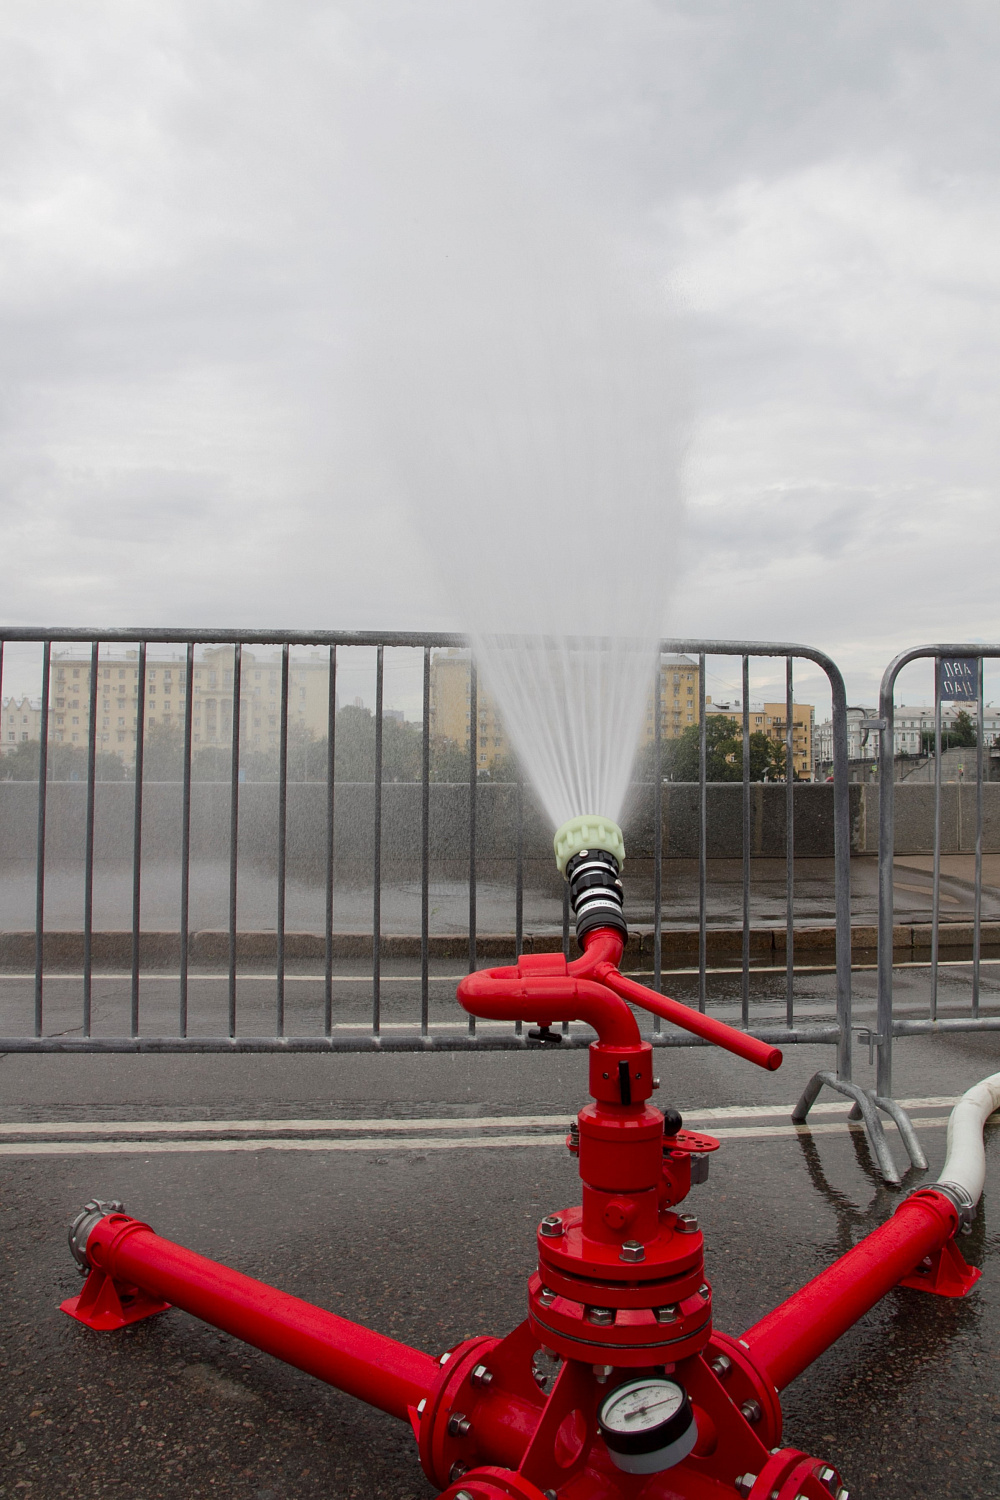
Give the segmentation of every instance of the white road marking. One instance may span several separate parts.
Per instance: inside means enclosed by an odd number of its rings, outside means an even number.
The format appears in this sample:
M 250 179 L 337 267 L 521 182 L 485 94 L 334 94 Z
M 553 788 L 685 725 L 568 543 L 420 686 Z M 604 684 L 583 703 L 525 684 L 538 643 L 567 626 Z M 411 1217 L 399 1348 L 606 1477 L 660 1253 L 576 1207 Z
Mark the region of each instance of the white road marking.
M 461 1149 L 507 1149 L 515 1147 L 564 1147 L 565 1133 L 555 1135 L 521 1134 L 464 1137 L 368 1138 L 343 1140 L 300 1139 L 285 1137 L 258 1137 L 245 1139 L 159 1140 L 73 1140 L 0 1143 L 0 1156 L 39 1156 L 125 1154 L 139 1155 L 202 1152 L 243 1152 L 264 1150 L 346 1152 L 371 1151 L 435 1151 Z M 862 1124 L 844 1121 L 822 1124 L 728 1127 L 716 1131 L 719 1139 L 769 1139 L 836 1134 L 845 1128 L 855 1132 L 864 1130 Z M 914 1119 L 913 1125 L 923 1128 L 943 1127 L 947 1122 L 943 1116 Z M 894 1128 L 889 1120 L 886 1128 Z
M 433 1130 L 467 1130 L 471 1128 L 537 1128 L 567 1126 L 574 1113 L 569 1109 L 564 1114 L 397 1119 L 305 1119 L 181 1120 L 0 1122 L 0 1135 L 24 1135 L 111 1136 L 127 1134 L 219 1134 L 237 1132 L 313 1132 L 317 1133 L 364 1132 L 406 1133 Z M 733 1119 L 751 1119 L 792 1115 L 792 1103 L 768 1105 L 716 1107 L 683 1112 L 684 1124 Z M 957 1101 L 955 1097 L 928 1097 L 898 1101 L 905 1109 L 951 1108 Z M 846 1117 L 851 1105 L 845 1100 L 813 1104 L 810 1115 L 843 1113 Z

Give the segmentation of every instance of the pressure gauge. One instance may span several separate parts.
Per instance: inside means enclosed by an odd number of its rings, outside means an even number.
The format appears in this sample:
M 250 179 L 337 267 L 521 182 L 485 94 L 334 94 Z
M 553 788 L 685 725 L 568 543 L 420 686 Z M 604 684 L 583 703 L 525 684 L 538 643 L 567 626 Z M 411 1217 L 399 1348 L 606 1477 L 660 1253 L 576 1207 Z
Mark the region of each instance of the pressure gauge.
M 690 1453 L 697 1440 L 697 1427 L 689 1399 L 683 1387 L 675 1381 L 663 1378 L 645 1377 L 627 1381 L 615 1388 L 602 1402 L 598 1414 L 599 1427 L 613 1461 L 623 1471 L 635 1474 L 650 1474 L 660 1472 L 678 1463 Z

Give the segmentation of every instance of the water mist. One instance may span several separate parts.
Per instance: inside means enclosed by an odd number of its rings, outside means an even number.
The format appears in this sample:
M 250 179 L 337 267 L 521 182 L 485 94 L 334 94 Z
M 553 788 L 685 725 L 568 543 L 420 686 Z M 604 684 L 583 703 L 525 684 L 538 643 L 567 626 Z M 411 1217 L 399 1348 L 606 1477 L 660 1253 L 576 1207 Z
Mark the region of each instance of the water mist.
M 555 828 L 582 814 L 620 820 L 653 682 L 681 523 L 678 474 L 686 417 L 674 329 L 657 275 L 596 227 L 555 174 L 511 149 L 502 159 L 489 135 L 435 109 L 406 111 L 381 156 L 379 182 L 368 205 L 381 203 L 380 250 L 368 268 L 382 315 L 368 364 L 398 482 L 417 515 L 457 627 L 469 634 L 484 689 L 500 710 L 510 741 Z

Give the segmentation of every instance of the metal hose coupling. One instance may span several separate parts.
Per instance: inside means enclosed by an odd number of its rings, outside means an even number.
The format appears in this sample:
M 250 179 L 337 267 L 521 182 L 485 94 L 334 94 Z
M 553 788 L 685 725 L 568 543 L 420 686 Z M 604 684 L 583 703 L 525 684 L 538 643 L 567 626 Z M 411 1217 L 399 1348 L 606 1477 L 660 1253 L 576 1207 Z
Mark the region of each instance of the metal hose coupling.
M 581 815 L 565 822 L 553 836 L 557 867 L 568 881 L 571 906 L 575 917 L 577 940 L 581 943 L 588 932 L 600 927 L 615 929 L 627 939 L 628 931 L 623 911 L 623 885 L 620 877 L 625 855 L 622 831 L 614 821 L 594 815 Z
M 86 1204 L 69 1226 L 68 1235 L 69 1248 L 82 1274 L 87 1275 L 91 1269 L 86 1253 L 86 1248 L 90 1233 L 99 1221 L 110 1214 L 118 1214 L 124 1212 L 124 1205 L 118 1201 L 92 1200 Z

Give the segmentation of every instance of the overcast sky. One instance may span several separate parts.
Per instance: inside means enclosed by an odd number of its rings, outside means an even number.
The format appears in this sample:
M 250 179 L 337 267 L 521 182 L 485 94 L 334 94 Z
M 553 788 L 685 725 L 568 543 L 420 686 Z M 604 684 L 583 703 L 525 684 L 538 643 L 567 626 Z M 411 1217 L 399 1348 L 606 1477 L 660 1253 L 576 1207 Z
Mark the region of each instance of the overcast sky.
M 5 620 L 15 623 L 465 628 L 464 603 L 429 562 L 427 506 L 378 446 L 393 426 L 365 360 L 377 322 L 420 293 L 426 221 L 440 202 L 456 226 L 470 203 L 469 244 L 504 244 L 499 225 L 525 222 L 526 255 L 571 233 L 587 251 L 567 258 L 569 286 L 583 286 L 592 253 L 629 278 L 676 359 L 663 425 L 684 448 L 681 508 L 669 493 L 654 547 L 648 510 L 616 516 L 601 534 L 602 561 L 664 555 L 665 624 L 674 634 L 801 640 L 829 651 L 847 669 L 851 697 L 867 695 L 894 650 L 925 639 L 1000 639 L 998 460 L 1000 10 L 983 0 L 816 0 L 601 0 L 349 4 L 8 0 L 0 19 L 0 486 Z M 481 171 L 482 193 L 457 191 Z

